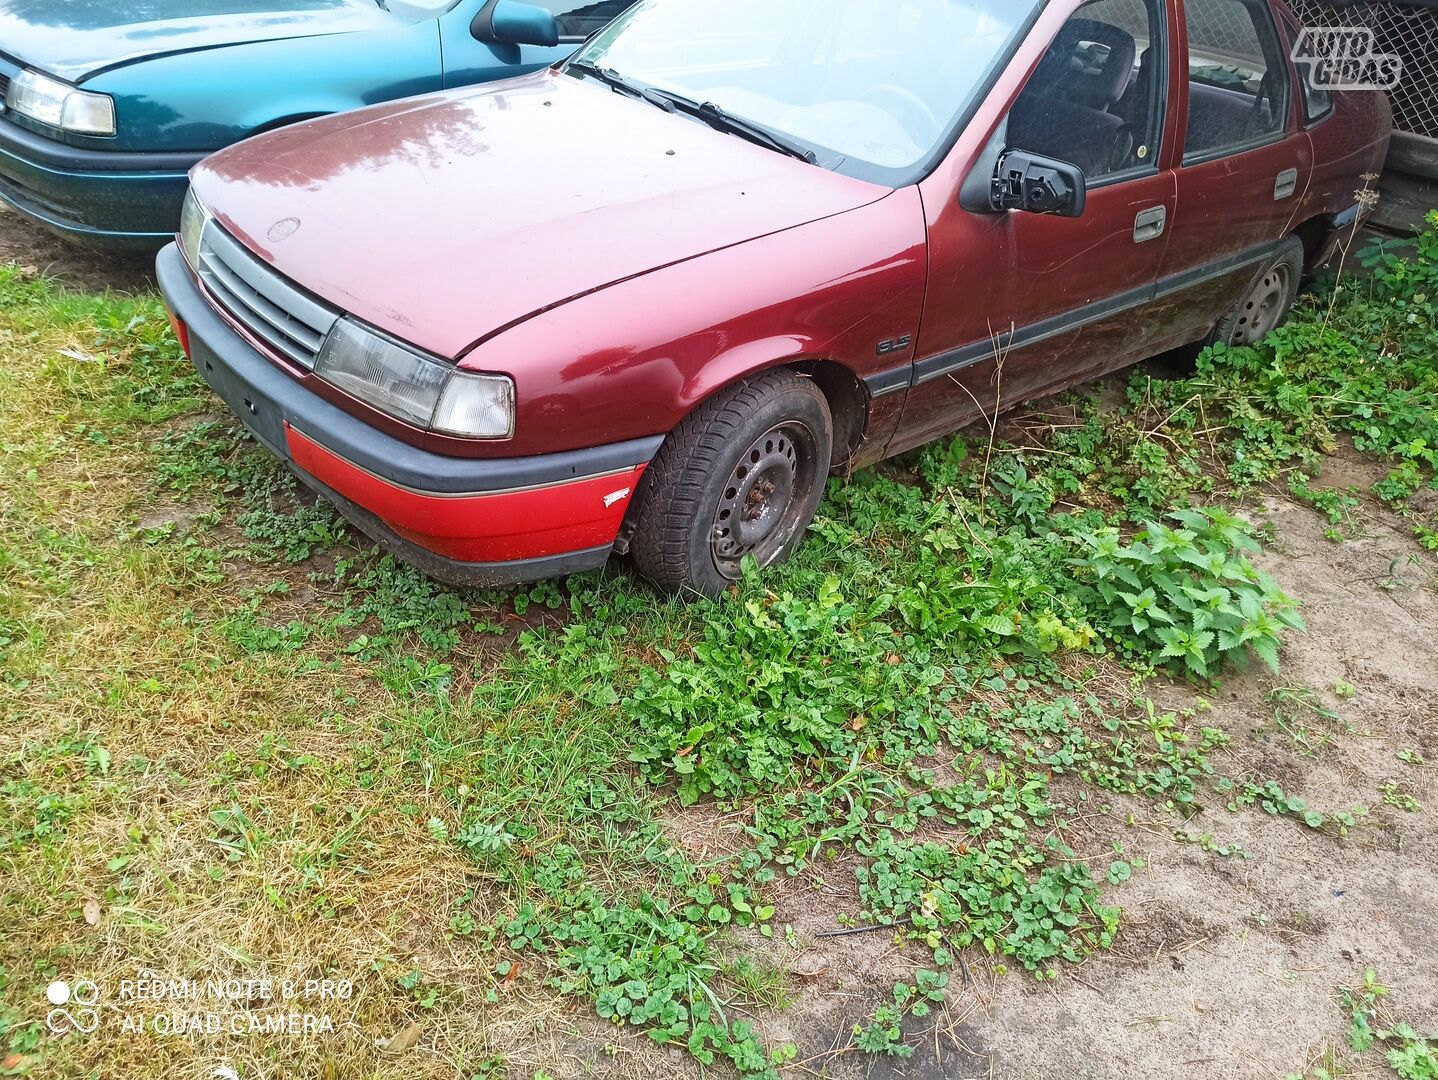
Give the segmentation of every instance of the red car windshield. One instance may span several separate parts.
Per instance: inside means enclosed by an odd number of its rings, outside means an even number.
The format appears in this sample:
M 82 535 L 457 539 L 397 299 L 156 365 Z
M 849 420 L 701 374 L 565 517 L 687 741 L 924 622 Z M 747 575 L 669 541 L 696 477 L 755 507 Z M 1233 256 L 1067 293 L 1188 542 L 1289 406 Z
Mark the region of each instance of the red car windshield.
M 712 104 L 813 149 L 821 166 L 888 184 L 907 182 L 940 150 L 1030 22 L 1039 3 L 1010 0 L 731 0 L 717 7 L 712 0 L 641 0 L 578 53 L 574 62 L 608 70 L 626 79 Z

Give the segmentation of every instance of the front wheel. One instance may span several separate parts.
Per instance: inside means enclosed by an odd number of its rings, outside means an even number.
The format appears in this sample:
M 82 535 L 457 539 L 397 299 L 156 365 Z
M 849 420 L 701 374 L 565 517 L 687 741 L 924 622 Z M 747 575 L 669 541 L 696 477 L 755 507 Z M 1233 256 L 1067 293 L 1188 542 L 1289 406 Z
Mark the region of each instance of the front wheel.
M 773 370 L 748 378 L 700 406 L 669 436 L 647 472 L 630 550 L 638 570 L 663 588 L 717 596 L 741 577 L 744 559 L 751 558 L 761 567 L 773 565 L 788 557 L 799 544 L 818 507 L 831 462 L 833 421 L 825 398 L 812 381 L 788 370 Z

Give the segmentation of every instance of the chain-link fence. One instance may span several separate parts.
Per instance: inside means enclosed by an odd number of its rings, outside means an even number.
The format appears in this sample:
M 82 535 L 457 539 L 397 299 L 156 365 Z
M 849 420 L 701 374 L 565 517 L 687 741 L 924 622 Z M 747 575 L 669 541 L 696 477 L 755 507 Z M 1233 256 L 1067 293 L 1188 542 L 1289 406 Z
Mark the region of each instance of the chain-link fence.
M 1394 112 L 1395 126 L 1398 130 L 1438 140 L 1438 9 L 1408 5 L 1398 0 L 1376 3 L 1335 4 L 1316 0 L 1293 0 L 1294 10 L 1305 25 L 1312 27 L 1365 27 L 1375 32 L 1377 50 L 1400 56 L 1403 63 L 1402 76 L 1397 86 L 1389 92 Z
M 1190 53 L 1193 57 L 1211 59 L 1218 62 L 1243 61 L 1245 66 L 1261 73 L 1266 63 L 1252 11 L 1242 0 L 1207 0 L 1186 6 L 1187 30 Z

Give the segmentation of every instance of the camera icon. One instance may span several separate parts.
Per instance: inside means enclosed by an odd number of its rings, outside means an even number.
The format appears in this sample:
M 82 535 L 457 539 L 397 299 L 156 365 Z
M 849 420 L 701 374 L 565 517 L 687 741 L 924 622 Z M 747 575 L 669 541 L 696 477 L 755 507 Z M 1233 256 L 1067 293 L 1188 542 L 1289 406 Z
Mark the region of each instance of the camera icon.
M 57 980 L 50 983 L 46 990 L 46 999 L 52 1007 L 46 1017 L 46 1026 L 54 1035 L 64 1035 L 73 1031 L 87 1035 L 99 1027 L 99 1015 L 96 1007 L 100 997 L 99 987 L 91 980 L 81 978 L 71 981 Z

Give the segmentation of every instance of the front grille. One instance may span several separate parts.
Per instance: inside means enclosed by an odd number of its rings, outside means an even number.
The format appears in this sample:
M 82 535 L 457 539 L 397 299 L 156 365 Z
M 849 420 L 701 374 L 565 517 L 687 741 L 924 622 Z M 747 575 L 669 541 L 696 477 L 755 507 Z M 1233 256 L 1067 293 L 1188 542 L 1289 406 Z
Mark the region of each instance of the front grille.
M 306 369 L 312 369 L 325 339 L 339 317 L 339 313 L 307 295 L 250 253 L 211 220 L 206 226 L 201 239 L 198 274 L 212 295 L 241 326 L 276 352 Z
M 4 105 L 4 99 L 8 91 L 10 83 L 10 78 L 2 73 L 0 73 L 0 111 L 3 111 Z

